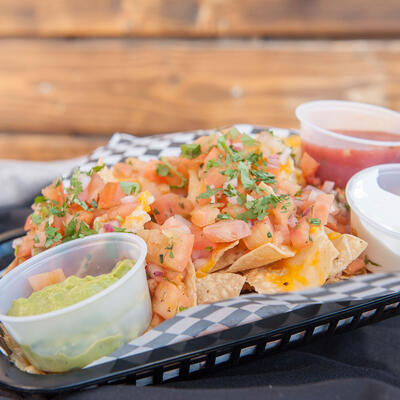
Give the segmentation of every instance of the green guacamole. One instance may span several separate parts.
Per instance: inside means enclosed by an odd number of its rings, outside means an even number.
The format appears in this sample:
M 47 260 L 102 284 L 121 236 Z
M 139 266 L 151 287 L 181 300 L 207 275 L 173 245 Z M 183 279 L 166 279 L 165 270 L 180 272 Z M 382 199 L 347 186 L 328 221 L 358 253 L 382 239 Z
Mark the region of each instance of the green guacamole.
M 117 263 L 110 273 L 97 276 L 88 276 L 81 278 L 74 276 L 70 276 L 63 282 L 48 286 L 39 291 L 33 293 L 27 298 L 21 298 L 14 300 L 11 307 L 8 312 L 8 316 L 30 316 L 42 314 L 61 309 L 72 305 L 91 297 L 112 285 L 122 277 L 132 268 L 135 263 L 133 260 L 126 259 Z

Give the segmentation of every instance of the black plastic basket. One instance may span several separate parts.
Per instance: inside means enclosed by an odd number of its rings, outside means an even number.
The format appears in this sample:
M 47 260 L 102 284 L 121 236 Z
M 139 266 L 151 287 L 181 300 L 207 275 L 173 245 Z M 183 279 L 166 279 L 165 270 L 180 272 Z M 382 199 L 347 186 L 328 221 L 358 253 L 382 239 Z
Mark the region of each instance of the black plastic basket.
M 143 385 L 157 384 L 173 380 L 179 380 L 211 373 L 217 369 L 228 368 L 241 363 L 308 343 L 320 337 L 347 331 L 394 316 L 400 311 L 400 292 L 368 300 L 335 302 L 308 305 L 296 311 L 273 316 L 251 323 L 164 347 L 88 368 L 63 374 L 43 375 L 32 375 L 19 370 L 4 356 L 0 356 L 0 384 L 7 388 L 23 392 L 47 393 L 70 390 L 97 385 L 116 383 Z M 12 240 L 22 234 L 21 229 L 0 235 L 0 262 L 4 265 L 12 256 Z

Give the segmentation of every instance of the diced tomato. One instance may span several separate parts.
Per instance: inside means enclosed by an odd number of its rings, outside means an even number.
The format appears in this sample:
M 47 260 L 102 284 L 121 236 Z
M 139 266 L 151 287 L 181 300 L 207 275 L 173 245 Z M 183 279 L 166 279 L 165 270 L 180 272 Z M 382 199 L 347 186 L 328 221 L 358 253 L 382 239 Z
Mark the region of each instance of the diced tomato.
M 43 231 L 37 231 L 34 237 L 35 238 L 34 243 L 34 247 L 44 247 L 47 237 L 45 232 Z
M 114 207 L 108 210 L 107 215 L 109 220 L 116 219 L 117 217 L 121 217 L 124 218 L 131 214 L 136 208 L 139 204 L 136 202 L 132 202 L 128 203 L 124 203 Z
M 288 220 L 290 216 L 291 215 L 296 213 L 297 208 L 295 205 L 294 201 L 290 198 L 288 198 L 277 204 L 275 208 L 273 208 L 272 213 L 274 217 L 274 223 L 276 224 L 283 225 L 287 225 Z
M 193 250 L 206 250 L 210 251 L 216 247 L 217 247 L 217 244 L 207 239 L 202 229 L 193 224 L 191 227 L 191 230 L 195 237 L 194 242 Z
M 207 164 L 209 160 L 218 160 L 219 157 L 221 153 L 219 149 L 217 147 L 213 147 L 208 153 L 204 160 L 204 165 L 206 169 L 207 165 Z
M 115 164 L 112 171 L 114 176 L 118 179 L 126 179 L 131 178 L 134 174 L 134 168 L 130 165 L 126 163 L 118 163 L 116 164 Z
M 147 164 L 146 165 L 144 172 L 144 177 L 149 180 L 154 182 L 161 183 L 166 183 L 166 177 L 164 177 L 157 175 L 156 170 L 156 166 L 161 162 L 157 160 L 149 160 Z
M 169 281 L 164 280 L 160 282 L 155 290 L 152 302 L 153 307 L 153 311 L 165 319 L 169 319 L 175 316 L 178 310 L 178 306 L 181 294 L 181 292 L 177 286 Z
M 50 185 L 41 190 L 43 191 L 42 192 L 43 196 L 50 200 L 53 200 L 57 202 L 61 205 L 64 201 L 66 197 L 64 190 L 63 183 L 60 181 L 57 186 L 57 187 L 53 184 Z
M 255 223 L 251 230 L 251 234 L 245 238 L 243 240 L 246 246 L 250 251 L 264 244 L 269 242 L 273 242 L 274 236 L 274 229 L 272 224 L 270 221 L 269 217 L 265 217 L 262 221 Z
M 144 228 L 148 230 L 157 229 L 161 230 L 162 229 L 162 225 L 160 225 L 156 223 L 152 222 L 154 221 L 150 221 L 144 224 Z
M 214 167 L 213 167 L 208 170 L 208 171 L 204 173 L 204 180 L 205 184 L 215 188 L 222 187 L 225 182 L 227 181 L 227 177 L 221 174 L 222 169 Z
M 193 210 L 191 214 L 191 219 L 192 223 L 200 227 L 205 227 L 203 226 L 209 225 L 215 222 L 217 215 L 220 213 L 218 208 L 216 206 L 209 204 L 210 205 L 206 205 L 198 207 Z
M 29 215 L 26 220 L 24 227 L 24 230 L 27 231 L 34 228 L 35 226 L 32 221 L 30 215 Z
M 211 225 L 209 225 L 203 228 L 203 231 L 207 239 L 213 242 L 219 243 L 228 242 L 232 242 L 246 237 L 250 235 L 251 231 L 249 226 L 246 222 L 239 220 L 227 220 L 225 221 L 220 221 Z
M 122 198 L 125 197 L 125 193 L 123 191 L 119 182 L 108 182 L 100 193 L 99 201 L 98 204 L 99 208 L 110 208 L 119 205 Z
M 34 275 L 28 278 L 30 285 L 35 292 L 40 290 L 48 286 L 64 281 L 66 278 L 62 268 L 55 269 L 57 270 Z
M 20 258 L 23 257 L 30 257 L 32 254 L 32 250 L 34 243 L 33 239 L 34 235 L 32 234 L 27 234 L 26 236 L 22 238 L 22 243 L 18 246 L 16 255 Z
M 275 239 L 274 241 L 276 245 L 289 245 L 290 243 L 290 234 L 289 229 L 287 225 L 275 225 Z
M 321 193 L 316 196 L 311 212 L 311 218 L 315 218 L 320 220 L 322 225 L 325 225 L 327 222 L 330 209 L 334 200 L 334 194 L 329 194 Z
M 79 220 L 83 221 L 84 222 L 89 226 L 91 225 L 94 219 L 94 215 L 92 212 L 83 210 L 81 212 L 80 210 L 78 214 L 79 216 Z
M 162 226 L 162 229 L 175 229 L 184 233 L 189 233 L 190 235 L 191 231 L 190 228 L 192 224 L 180 215 L 176 215 L 167 219 Z
M 66 277 L 63 270 L 60 268 L 58 268 L 54 270 L 49 272 L 49 279 L 52 285 L 53 284 L 54 284 L 62 282 L 66 279 Z
M 229 215 L 234 218 L 239 214 L 243 213 L 244 212 L 248 210 L 244 207 L 239 205 L 232 204 L 228 204 L 225 208 L 223 208 L 221 212 Z
M 176 194 L 172 193 L 168 193 L 161 196 L 155 200 L 151 206 L 153 213 L 155 219 L 157 223 L 162 224 L 170 217 L 174 215 L 180 215 L 184 217 L 188 217 L 193 209 L 193 205 L 191 201 Z
M 306 220 L 307 219 L 302 219 L 295 227 L 290 229 L 290 240 L 294 248 L 299 249 L 300 249 L 306 246 L 309 242 L 310 226 Z
M 315 175 L 316 172 L 320 164 L 306 152 L 304 152 L 301 158 L 300 163 L 300 167 L 303 173 L 304 177 L 309 177 Z
M 89 204 L 94 200 L 94 201 L 98 201 L 99 193 L 103 190 L 104 186 L 104 182 L 100 175 L 96 173 L 94 174 L 93 174 L 89 183 L 86 189 L 87 189 L 88 197 L 87 195 L 87 200 Z
M 174 229 L 164 230 L 152 229 L 154 230 L 144 230 L 138 233 L 145 241 L 148 247 L 147 260 L 148 263 L 154 263 L 181 273 L 186 267 L 192 253 L 194 241 L 194 234 L 186 234 Z
M 358 257 L 349 264 L 346 269 L 345 272 L 350 275 L 354 274 L 358 272 L 362 269 L 365 268 L 365 264 L 362 258 L 363 257 Z

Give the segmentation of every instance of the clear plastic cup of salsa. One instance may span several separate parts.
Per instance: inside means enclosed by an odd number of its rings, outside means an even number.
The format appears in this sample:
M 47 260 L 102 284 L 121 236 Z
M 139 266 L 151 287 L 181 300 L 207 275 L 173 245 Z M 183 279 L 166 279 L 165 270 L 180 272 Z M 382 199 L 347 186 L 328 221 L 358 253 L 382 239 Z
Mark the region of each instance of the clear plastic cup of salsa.
M 300 131 L 302 143 L 302 149 L 321 164 L 316 174 L 323 181 L 327 180 L 333 181 L 340 187 L 344 188 L 350 178 L 359 171 L 375 165 L 393 163 L 400 163 L 400 113 L 382 107 L 356 102 L 323 100 L 305 103 L 296 108 L 296 115 L 300 122 Z

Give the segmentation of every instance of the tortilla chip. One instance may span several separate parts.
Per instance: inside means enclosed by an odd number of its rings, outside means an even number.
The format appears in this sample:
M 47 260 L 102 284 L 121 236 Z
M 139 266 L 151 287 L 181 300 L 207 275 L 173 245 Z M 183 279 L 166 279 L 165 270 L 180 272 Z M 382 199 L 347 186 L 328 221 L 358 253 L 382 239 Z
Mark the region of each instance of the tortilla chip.
M 283 246 L 279 247 L 271 243 L 266 243 L 249 252 L 238 259 L 226 270 L 229 272 L 238 272 L 250 269 L 252 269 L 272 263 L 285 258 L 292 257 L 296 254 L 287 247 Z
M 2 326 L 0 330 L 2 340 L 0 343 L 0 347 L 4 348 L 4 350 L 7 354 L 9 359 L 13 362 L 16 367 L 22 371 L 33 374 L 46 374 L 42 371 L 33 366 L 25 357 L 22 351 L 18 345 L 14 340 Z
M 238 245 L 239 241 L 234 241 L 236 242 L 224 243 L 218 244 L 216 248 L 212 251 L 211 256 L 211 257 L 207 263 L 200 267 L 200 269 L 196 272 L 197 278 L 201 278 L 205 276 L 210 273 L 215 271 L 215 267 L 218 261 L 223 255 L 226 251 Z
M 228 273 L 214 273 L 206 276 L 206 277 L 196 280 L 197 288 L 197 296 L 198 304 L 210 303 L 219 301 L 230 298 L 239 296 L 242 288 L 245 282 L 245 277 L 238 274 Z
M 367 248 L 368 244 L 367 242 L 361 239 L 356 236 L 348 234 L 341 234 L 333 231 L 328 228 L 325 228 L 325 231 L 335 247 L 339 252 L 338 257 L 334 260 L 333 267 L 330 277 L 334 277 L 338 275 L 345 270 L 348 265 L 353 261 Z
M 196 273 L 195 268 L 191 260 L 190 259 L 187 266 L 187 270 L 184 282 L 185 284 L 186 289 L 186 293 L 189 298 L 191 302 L 191 307 L 193 307 L 197 305 L 197 301 L 196 282 Z
M 242 256 L 248 251 L 246 247 L 242 244 L 237 242 L 233 242 L 231 247 L 225 248 L 224 252 L 220 251 L 218 255 L 218 259 L 215 265 L 212 269 L 211 272 L 219 271 L 229 266 Z
M 339 252 L 328 238 L 324 231 L 321 229 L 311 236 L 313 240 L 310 246 L 303 248 L 294 256 L 290 258 L 283 259 L 267 266 L 257 268 L 245 273 L 246 281 L 259 293 L 266 293 L 270 294 L 300 290 L 323 285 L 330 275 L 333 268 L 333 260 L 338 257 Z

